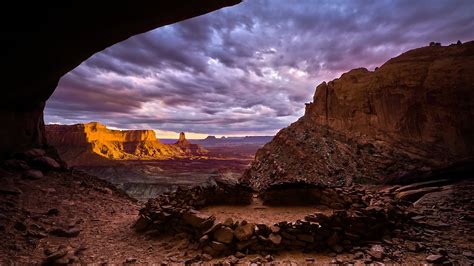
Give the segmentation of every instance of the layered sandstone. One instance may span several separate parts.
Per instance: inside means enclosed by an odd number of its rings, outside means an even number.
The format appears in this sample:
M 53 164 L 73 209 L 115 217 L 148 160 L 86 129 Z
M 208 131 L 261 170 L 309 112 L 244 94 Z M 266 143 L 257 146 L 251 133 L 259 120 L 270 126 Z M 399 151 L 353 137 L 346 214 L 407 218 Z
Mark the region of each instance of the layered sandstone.
M 281 130 L 271 142 L 258 151 L 254 162 L 242 179 L 256 188 L 263 189 L 273 184 L 291 181 L 301 181 L 326 186 L 336 186 L 348 184 L 354 181 L 365 182 L 376 182 L 413 177 L 429 173 L 433 170 L 472 160 L 474 151 L 474 42 L 464 44 L 426 47 L 412 50 L 390 60 L 374 71 L 361 68 L 352 70 L 344 74 L 339 78 L 329 82 L 324 82 L 317 87 L 314 97 L 314 102 L 307 104 L 305 115 L 287 128 Z
M 163 144 L 157 139 L 154 130 L 114 130 L 108 129 L 105 125 L 95 122 L 85 124 L 67 125 L 46 125 L 46 133 L 49 143 L 58 149 L 58 151 L 65 161 L 72 165 L 78 165 L 107 163 L 103 159 L 120 160 L 149 160 L 193 157 L 206 155 L 208 151 L 198 145 L 189 143 L 186 139 L 182 141 L 187 143 L 192 149 L 176 144 Z

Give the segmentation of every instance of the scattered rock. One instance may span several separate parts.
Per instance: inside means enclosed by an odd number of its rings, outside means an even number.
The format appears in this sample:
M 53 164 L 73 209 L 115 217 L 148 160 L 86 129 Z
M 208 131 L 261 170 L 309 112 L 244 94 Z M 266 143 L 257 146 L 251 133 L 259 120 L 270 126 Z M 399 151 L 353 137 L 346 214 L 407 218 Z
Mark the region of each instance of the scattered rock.
M 223 243 L 215 241 L 212 241 L 209 246 L 213 249 L 212 250 L 216 252 L 217 253 L 219 253 L 223 251 L 227 250 L 227 246 Z
M 474 253 L 470 251 L 465 251 L 461 254 L 464 256 L 470 259 L 474 259 Z
M 58 251 L 54 252 L 47 256 L 47 258 L 45 259 L 43 264 L 47 265 L 52 263 L 56 261 L 61 258 L 65 257 L 68 253 L 68 250 L 64 248 L 65 249 L 59 249 Z
M 234 236 L 234 232 L 231 228 L 224 226 L 222 226 L 222 227 L 216 230 L 213 235 L 214 239 L 219 242 L 228 244 L 232 242 Z
M 19 170 L 26 170 L 30 169 L 30 167 L 25 161 L 17 159 L 10 159 L 4 161 L 3 164 L 6 169 Z
M 44 177 L 43 173 L 39 170 L 35 170 L 32 169 L 28 170 L 23 174 L 23 176 L 24 178 L 34 180 L 40 179 Z
M 385 254 L 384 252 L 384 248 L 380 245 L 373 245 L 369 251 L 367 253 L 374 259 L 379 261 L 383 259 Z
M 438 187 L 425 187 L 427 188 L 423 188 L 401 192 L 395 195 L 396 199 L 405 201 L 414 202 L 421 198 L 424 195 L 433 192 L 439 191 L 441 189 Z
M 133 227 L 134 227 L 136 231 L 141 232 L 141 231 L 145 231 L 151 222 L 151 221 L 148 217 L 144 216 L 140 216 L 138 220 L 135 223 Z
M 26 231 L 27 227 L 23 222 L 19 221 L 17 221 L 16 223 L 15 221 L 14 227 L 16 230 L 21 231 Z
M 271 255 L 267 255 L 263 258 L 268 262 L 270 262 L 274 261 L 274 257 Z
M 57 161 L 50 157 L 46 156 L 40 156 L 42 157 L 38 157 L 33 160 L 33 163 L 39 167 L 39 168 L 47 170 L 51 169 L 56 170 L 61 168 L 60 164 Z
M 426 257 L 426 261 L 430 263 L 437 263 L 441 262 L 445 260 L 445 257 L 442 255 L 437 254 L 433 254 L 431 255 L 430 255 Z
M 232 218 L 227 218 L 223 224 L 223 225 L 228 227 L 232 227 L 234 223 Z
M 215 218 L 216 217 L 206 215 L 200 212 L 195 210 L 191 210 L 191 211 L 185 213 L 182 217 L 183 221 L 188 224 L 195 228 L 200 229 L 206 226 L 206 221 L 210 221 L 214 222 Z
M 234 254 L 235 257 L 240 259 L 245 257 L 247 256 L 243 253 L 238 251 Z
M 59 210 L 55 208 L 52 208 L 47 211 L 46 215 L 51 216 L 55 216 L 59 215 Z
M 359 251 L 354 254 L 354 259 L 363 259 L 364 257 L 364 253 Z
M 46 154 L 45 150 L 37 148 L 32 149 L 28 150 L 23 154 L 28 158 L 32 158 L 41 157 L 45 155 Z
M 69 238 L 76 237 L 80 234 L 80 230 L 76 228 L 66 229 L 60 228 L 56 228 L 49 231 L 49 234 L 60 237 L 65 237 Z
M 242 224 L 237 227 L 234 232 L 235 237 L 240 241 L 244 241 L 250 239 L 252 236 L 254 232 L 254 228 L 255 228 L 254 224 L 250 223 L 244 223 L 246 224 Z
M 127 258 L 125 261 L 125 263 L 136 263 L 137 261 L 137 259 L 135 258 Z
M 274 245 L 279 245 L 281 243 L 282 237 L 278 234 L 271 233 L 268 238 Z
M 314 237 L 312 235 L 306 234 L 300 234 L 296 235 L 297 237 L 297 239 L 307 242 L 312 243 L 314 242 Z
M 204 254 L 201 255 L 202 260 L 205 261 L 210 261 L 214 258 L 209 254 L 204 253 Z
M 18 195 L 22 194 L 22 191 L 19 189 L 13 186 L 3 186 L 1 187 L 0 188 L 0 194 L 9 195 Z

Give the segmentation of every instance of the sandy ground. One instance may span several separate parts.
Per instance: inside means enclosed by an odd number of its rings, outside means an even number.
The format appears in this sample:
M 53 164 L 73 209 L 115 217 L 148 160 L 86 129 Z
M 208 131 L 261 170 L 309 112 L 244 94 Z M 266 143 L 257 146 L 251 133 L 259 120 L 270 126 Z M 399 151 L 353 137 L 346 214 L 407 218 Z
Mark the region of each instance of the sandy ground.
M 240 221 L 245 220 L 252 223 L 274 224 L 283 221 L 294 222 L 299 219 L 302 220 L 307 214 L 322 213 L 328 215 L 332 215 L 332 210 L 324 206 L 264 206 L 259 199 L 254 197 L 252 204 L 248 205 L 219 205 L 206 207 L 200 210 L 202 212 L 210 215 L 214 215 L 218 221 L 222 222 L 230 217 L 235 221 Z

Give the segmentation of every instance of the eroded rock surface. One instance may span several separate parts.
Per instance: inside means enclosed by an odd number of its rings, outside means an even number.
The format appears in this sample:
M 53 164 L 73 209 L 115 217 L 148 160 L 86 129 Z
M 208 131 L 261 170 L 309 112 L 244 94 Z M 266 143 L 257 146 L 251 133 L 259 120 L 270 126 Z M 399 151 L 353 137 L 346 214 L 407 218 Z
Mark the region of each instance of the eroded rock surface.
M 466 165 L 471 165 L 474 152 L 474 96 L 474 41 L 463 44 L 425 47 L 412 50 L 390 60 L 373 72 L 363 68 L 355 69 L 328 83 L 324 82 L 317 87 L 313 103 L 307 104 L 305 115 L 296 122 L 279 132 L 272 141 L 257 152 L 255 161 L 242 179 L 261 191 L 274 183 L 299 181 L 326 186 L 336 186 L 347 185 L 353 182 L 379 182 L 396 179 L 402 180 L 416 176 L 429 175 L 432 170 L 462 162 Z

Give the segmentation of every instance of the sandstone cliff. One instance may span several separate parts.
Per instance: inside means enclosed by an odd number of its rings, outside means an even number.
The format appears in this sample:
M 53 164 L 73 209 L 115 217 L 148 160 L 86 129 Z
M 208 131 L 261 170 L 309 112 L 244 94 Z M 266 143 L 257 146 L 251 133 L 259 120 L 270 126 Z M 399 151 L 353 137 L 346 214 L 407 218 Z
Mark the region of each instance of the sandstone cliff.
M 474 153 L 474 60 L 474 41 L 465 44 L 425 47 L 412 50 L 390 60 L 373 72 L 363 68 L 355 69 L 328 83 L 324 82 L 317 87 L 314 97 L 314 102 L 307 104 L 305 115 L 287 128 L 280 131 L 272 141 L 257 152 L 255 160 L 242 179 L 250 183 L 254 188 L 263 189 L 273 184 L 297 180 L 327 186 L 337 186 L 357 182 L 380 182 L 396 178 L 401 179 L 428 173 L 432 170 L 448 166 L 460 162 L 472 160 Z
M 110 130 L 106 126 L 96 122 L 86 123 L 88 124 L 64 125 L 46 125 L 46 133 L 48 141 L 51 145 L 57 148 L 59 153 L 65 161 L 72 165 L 102 164 L 107 163 L 107 159 L 114 160 L 147 160 L 194 157 L 207 155 L 207 150 L 198 145 L 191 144 L 185 139 L 182 141 L 188 143 L 188 147 L 194 147 L 192 149 L 176 144 L 163 144 L 157 139 L 153 130 Z

